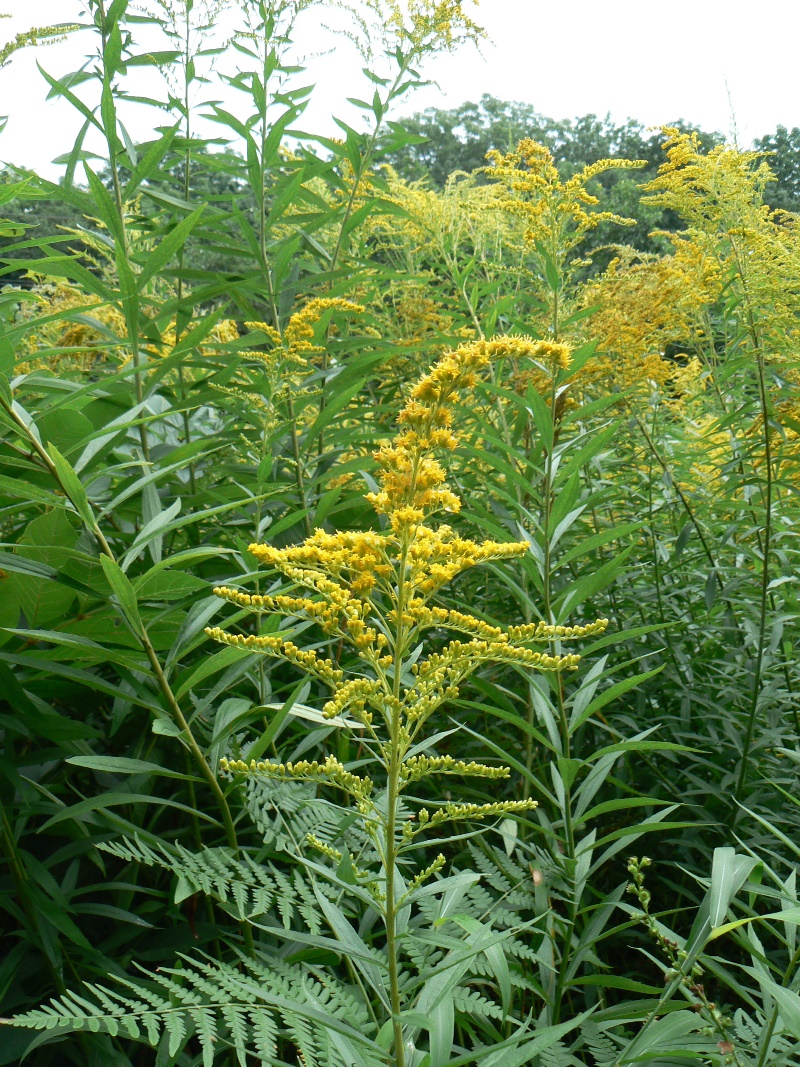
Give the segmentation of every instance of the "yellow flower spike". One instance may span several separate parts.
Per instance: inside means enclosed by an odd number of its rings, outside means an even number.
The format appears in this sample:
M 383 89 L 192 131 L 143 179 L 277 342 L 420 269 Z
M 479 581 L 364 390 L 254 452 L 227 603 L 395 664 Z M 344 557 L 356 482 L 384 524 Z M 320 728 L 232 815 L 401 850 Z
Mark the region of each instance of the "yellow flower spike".
M 635 221 L 598 208 L 598 198 L 586 187 L 608 170 L 635 169 L 646 165 L 644 161 L 616 160 L 601 160 L 588 166 L 567 180 L 563 180 L 548 148 L 529 139 L 524 139 L 509 153 L 489 152 L 483 173 L 496 184 L 497 194 L 492 209 L 504 211 L 521 229 L 524 243 L 536 267 L 530 276 L 548 306 L 540 321 L 550 327 L 555 313 L 570 296 L 569 281 L 581 264 L 574 250 L 601 224 L 610 222 L 622 226 L 633 226 Z
M 514 814 L 523 814 L 535 809 L 538 805 L 537 801 L 530 799 L 519 801 L 504 801 L 479 805 L 472 803 L 465 804 L 447 803 L 435 811 L 427 824 L 432 827 L 448 822 L 460 820 L 481 820 L 487 817 Z
M 454 782 L 471 776 L 504 782 L 510 769 L 426 750 L 423 728 L 430 717 L 458 700 L 461 685 L 484 664 L 505 664 L 518 669 L 566 671 L 578 666 L 577 654 L 556 654 L 556 643 L 603 632 L 607 620 L 576 626 L 536 623 L 504 628 L 470 614 L 430 603 L 432 595 L 463 572 L 486 561 L 511 559 L 529 552 L 528 542 L 474 541 L 435 517 L 441 511 L 457 512 L 461 502 L 446 484 L 447 471 L 440 457 L 456 446 L 454 408 L 497 359 L 527 359 L 559 370 L 569 365 L 570 349 L 550 341 L 511 336 L 463 343 L 440 358 L 409 392 L 394 439 L 376 452 L 377 489 L 367 497 L 386 520 L 380 530 L 328 532 L 318 528 L 300 544 L 280 548 L 265 544 L 251 544 L 250 553 L 264 566 L 276 570 L 286 584 L 280 591 L 252 593 L 219 586 L 214 593 L 238 608 L 271 613 L 314 625 L 297 631 L 336 649 L 336 661 L 313 649 L 296 645 L 290 633 L 235 634 L 213 626 L 205 632 L 218 642 L 292 663 L 330 694 L 311 698 L 329 724 L 364 732 L 361 758 L 381 767 L 380 795 L 373 798 L 373 783 L 331 755 L 313 761 L 225 760 L 219 768 L 227 773 L 283 780 L 300 780 L 343 790 L 379 858 L 368 873 L 357 872 L 389 924 L 399 905 L 391 876 L 403 851 L 416 847 L 416 836 L 447 822 L 491 819 L 524 814 L 537 806 L 534 800 L 501 800 L 486 805 L 449 801 L 431 811 L 418 807 L 416 819 L 401 807 L 401 794 L 416 782 L 441 774 Z M 313 317 L 319 305 L 292 326 L 291 344 L 313 345 Z M 424 635 L 431 627 L 448 632 L 439 651 L 425 654 Z M 445 862 L 441 857 L 411 880 L 407 894 L 440 872 Z M 337 864 L 337 851 L 313 836 L 306 843 Z

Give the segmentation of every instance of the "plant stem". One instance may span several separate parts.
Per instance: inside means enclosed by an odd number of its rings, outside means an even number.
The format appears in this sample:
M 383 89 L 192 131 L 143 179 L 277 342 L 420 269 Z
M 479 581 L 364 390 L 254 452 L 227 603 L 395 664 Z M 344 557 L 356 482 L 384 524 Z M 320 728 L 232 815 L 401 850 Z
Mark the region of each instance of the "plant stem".
M 751 302 L 745 262 L 735 240 L 731 242 L 742 286 L 747 324 L 756 360 L 758 392 L 764 441 L 765 484 L 764 493 L 764 506 L 765 510 L 761 573 L 759 585 L 759 608 L 758 645 L 754 670 L 750 706 L 747 718 L 738 779 L 734 796 L 737 801 L 741 800 L 747 783 L 749 759 L 758 709 L 764 658 L 770 574 L 770 558 L 772 534 L 773 481 L 772 454 L 769 418 L 770 414 L 762 340 L 755 319 Z
M 376 121 L 374 128 L 359 161 L 359 168 L 354 177 L 352 186 L 328 269 L 332 281 L 343 245 L 345 227 L 352 214 L 358 192 L 369 165 L 383 122 L 383 118 L 407 71 L 409 60 L 406 56 L 400 65 L 396 76 L 381 106 L 380 116 Z M 320 415 L 326 407 L 325 379 L 324 375 L 328 367 L 327 344 L 321 358 L 322 377 L 319 410 Z M 318 442 L 318 456 L 322 456 L 324 449 L 324 429 L 320 431 Z
M 192 59 L 191 52 L 191 35 L 190 4 L 186 3 L 184 14 L 183 54 L 184 94 L 183 106 L 184 112 L 184 135 L 186 140 L 183 175 L 183 200 L 188 204 L 191 191 L 191 149 L 190 145 L 191 127 L 191 113 L 189 93 L 189 65 Z M 177 367 L 180 396 L 182 405 L 182 416 L 185 444 L 189 444 L 191 440 L 191 432 L 189 414 L 186 404 L 187 394 L 182 363 Z M 175 318 L 175 346 L 179 343 L 181 336 L 179 329 L 179 315 L 184 293 L 183 272 L 185 261 L 185 244 L 180 249 L 177 288 L 178 305 Z M 190 486 L 192 494 L 196 494 L 196 479 L 194 462 L 189 463 Z
M 769 561 L 771 548 L 773 480 L 768 398 L 767 396 L 763 355 L 759 348 L 756 353 L 760 402 L 764 435 L 765 483 L 765 519 L 760 584 L 758 646 L 753 678 L 751 701 L 746 726 L 741 758 L 741 764 L 734 798 L 741 801 L 747 781 L 748 765 L 758 708 L 764 657 L 770 576 Z
M 385 854 L 386 892 L 385 914 L 387 942 L 387 951 L 394 1044 L 395 1067 L 405 1067 L 405 1052 L 402 1023 L 400 1017 L 401 1009 L 397 936 L 397 914 L 395 894 L 395 870 L 398 852 L 396 840 L 397 820 L 397 810 L 400 788 L 400 774 L 402 761 L 400 705 L 401 687 L 401 668 L 404 651 L 405 631 L 403 620 L 406 600 L 405 579 L 408 550 L 408 535 L 403 540 L 398 576 L 397 605 L 397 623 L 393 653 L 394 662 L 393 693 L 394 700 L 390 712 L 389 728 L 390 734 L 387 785 L 387 810 Z
M 103 98 L 108 110 L 108 115 L 113 125 L 109 130 L 104 122 L 103 132 L 106 140 L 113 191 L 119 222 L 121 241 L 120 251 L 124 259 L 129 278 L 135 278 L 135 270 L 131 260 L 126 222 L 126 215 L 117 163 L 117 152 L 118 140 L 116 126 L 116 108 L 112 86 L 114 71 L 109 70 L 106 57 L 109 40 L 109 28 L 104 0 L 96 0 L 102 47 L 103 77 Z M 142 405 L 144 394 L 138 332 L 138 296 L 137 292 L 135 316 L 132 322 L 125 314 L 134 369 L 134 383 L 137 405 Z M 147 463 L 150 459 L 149 442 L 145 423 L 139 420 L 139 433 L 143 456 Z

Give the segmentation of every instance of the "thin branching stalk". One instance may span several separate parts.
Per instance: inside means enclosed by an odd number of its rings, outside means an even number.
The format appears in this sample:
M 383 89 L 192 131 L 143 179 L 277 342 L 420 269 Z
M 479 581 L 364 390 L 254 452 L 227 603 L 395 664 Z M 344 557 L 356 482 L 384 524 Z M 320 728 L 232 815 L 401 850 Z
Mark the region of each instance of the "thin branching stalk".
M 119 15 L 111 24 L 104 0 L 96 0 L 99 30 L 101 35 L 103 74 L 103 107 L 104 117 L 103 130 L 106 143 L 115 204 L 118 216 L 120 240 L 118 252 L 123 258 L 129 278 L 135 278 L 136 270 L 131 258 L 127 222 L 127 210 L 123 198 L 117 159 L 118 155 L 117 113 L 112 83 L 115 71 L 109 68 L 107 56 L 111 33 L 115 28 L 120 34 Z M 129 328 L 129 340 L 134 371 L 134 383 L 137 405 L 141 405 L 144 399 L 143 362 L 137 330 Z M 139 435 L 144 461 L 150 463 L 149 441 L 145 421 L 139 421 Z
M 408 70 L 409 60 L 406 56 L 399 65 L 396 76 L 390 87 L 382 104 L 369 138 L 359 158 L 359 166 L 357 172 L 353 177 L 352 185 L 337 234 L 337 237 L 328 267 L 330 278 L 329 289 L 333 288 L 334 276 L 343 247 L 345 229 L 353 212 L 358 194 L 369 167 L 383 124 L 384 117 Z M 326 343 L 321 359 L 322 380 L 320 393 L 319 414 L 323 412 L 327 404 L 325 385 L 325 376 L 328 369 L 328 347 Z M 325 433 L 324 428 L 320 430 L 317 446 L 317 453 L 320 458 L 323 454 Z
M 770 413 L 766 386 L 763 354 L 759 349 L 756 353 L 756 361 L 761 414 L 764 437 L 764 452 L 765 514 L 759 596 L 758 642 L 753 676 L 751 700 L 747 716 L 741 756 L 741 763 L 735 793 L 736 801 L 741 800 L 747 783 L 749 771 L 749 760 L 759 705 L 765 652 L 768 611 L 773 514 L 773 477 L 770 426 Z

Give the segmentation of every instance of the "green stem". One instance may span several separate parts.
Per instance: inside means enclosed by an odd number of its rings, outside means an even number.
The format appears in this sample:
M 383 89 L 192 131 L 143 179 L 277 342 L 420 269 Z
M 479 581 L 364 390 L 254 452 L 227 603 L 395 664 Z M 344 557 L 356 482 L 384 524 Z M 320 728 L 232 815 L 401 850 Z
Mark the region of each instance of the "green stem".
M 190 146 L 191 126 L 191 114 L 189 94 L 190 79 L 188 75 L 191 58 L 191 36 L 190 7 L 187 2 L 185 9 L 183 46 L 184 98 L 184 135 L 186 140 L 183 176 L 183 201 L 188 204 L 191 191 L 191 150 Z M 189 413 L 186 407 L 187 393 L 183 366 L 179 363 L 178 371 L 179 392 L 181 399 L 185 444 L 189 444 L 191 440 L 191 433 Z M 185 262 L 185 245 L 182 245 L 179 257 L 179 268 L 177 286 L 178 306 L 175 319 L 175 344 L 178 344 L 182 335 L 178 328 L 180 307 L 182 303 L 184 290 L 183 273 Z M 189 463 L 190 486 L 192 494 L 196 494 L 196 478 L 194 461 Z
M 764 658 L 770 577 L 769 560 L 771 549 L 773 480 L 768 398 L 766 389 L 765 368 L 762 354 L 759 350 L 756 354 L 758 374 L 759 396 L 764 434 L 765 482 L 765 520 L 760 585 L 758 646 L 753 678 L 751 699 L 742 750 L 740 771 L 735 792 L 735 800 L 741 800 L 747 781 L 749 759 L 758 709 Z
M 400 775 L 402 763 L 400 706 L 401 686 L 401 669 L 404 652 L 405 634 L 403 619 L 406 601 L 405 578 L 408 549 L 407 535 L 403 540 L 398 575 L 397 606 L 397 625 L 393 650 L 394 665 L 393 696 L 389 725 L 390 734 L 387 785 L 387 812 L 385 853 L 386 893 L 385 906 L 388 966 L 394 1043 L 394 1067 L 405 1067 L 405 1051 L 402 1025 L 397 936 L 397 910 L 395 892 L 395 870 L 398 852 L 396 839 L 397 823 L 397 810 L 400 791 Z
M 754 315 L 748 285 L 745 264 L 736 241 L 731 242 L 742 286 L 747 321 L 747 325 L 756 359 L 758 391 L 764 440 L 765 486 L 764 491 L 764 503 L 765 511 L 761 574 L 760 579 L 758 645 L 754 670 L 750 705 L 747 717 L 740 769 L 734 796 L 737 801 L 741 800 L 747 783 L 749 761 L 758 709 L 764 660 L 770 573 L 770 560 L 772 533 L 773 482 L 772 453 L 769 419 L 770 414 L 766 380 L 766 371 L 760 334 Z
M 110 28 L 108 24 L 104 0 L 96 0 L 102 47 L 103 81 L 103 95 L 108 107 L 108 116 L 112 123 L 112 129 L 107 129 L 104 123 L 103 131 L 106 142 L 115 203 L 119 220 L 121 243 L 120 251 L 123 257 L 130 277 L 135 277 L 135 269 L 131 260 L 126 222 L 126 215 L 117 163 L 117 153 L 116 108 L 112 86 L 113 72 L 108 69 L 106 58 Z M 137 405 L 142 405 L 144 394 L 141 354 L 137 329 L 128 329 L 134 370 L 134 385 Z M 149 442 L 145 423 L 139 420 L 139 434 L 144 460 L 149 463 L 150 455 Z
M 721 593 L 724 593 L 724 584 L 721 577 L 718 563 L 688 500 L 680 486 L 672 476 L 668 466 L 658 449 L 651 435 L 644 424 L 635 411 L 629 408 L 636 424 L 647 444 L 652 454 L 664 472 L 669 476 L 671 485 L 675 490 L 687 515 L 697 534 L 704 553 L 714 573 L 716 582 Z M 726 597 L 722 597 L 729 611 L 732 628 L 737 629 L 731 601 Z
M 336 269 L 343 245 L 345 227 L 352 214 L 358 192 L 369 165 L 383 122 L 383 118 L 407 71 L 409 60 L 406 56 L 399 67 L 398 72 L 381 106 L 380 118 L 376 120 L 375 126 L 359 161 L 359 168 L 354 177 L 353 184 L 339 229 L 335 246 L 328 269 L 332 286 L 334 273 Z M 328 367 L 327 343 L 321 361 L 322 374 L 319 414 L 324 411 L 327 402 L 325 390 L 325 380 L 324 375 Z M 318 442 L 318 455 L 322 456 L 324 449 L 324 430 L 320 430 Z
M 297 429 L 297 422 L 291 392 L 291 385 L 287 389 L 287 406 L 289 419 L 294 462 L 296 484 L 300 500 L 300 505 L 304 513 L 304 526 L 307 536 L 312 536 L 312 527 L 304 478 L 302 460 Z

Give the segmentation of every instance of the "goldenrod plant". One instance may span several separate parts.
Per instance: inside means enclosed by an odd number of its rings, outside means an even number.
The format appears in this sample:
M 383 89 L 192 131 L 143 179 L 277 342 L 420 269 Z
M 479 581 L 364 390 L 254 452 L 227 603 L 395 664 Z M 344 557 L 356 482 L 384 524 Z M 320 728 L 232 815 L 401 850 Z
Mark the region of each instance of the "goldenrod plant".
M 324 1067 L 633 1067 L 636 1063 L 795 1067 L 799 1056 L 796 766 L 800 760 L 797 641 L 798 234 L 788 132 L 768 157 L 683 128 L 652 135 L 592 118 L 547 123 L 522 105 L 468 105 L 415 128 L 442 132 L 424 147 L 397 122 L 397 108 L 431 71 L 430 57 L 481 41 L 472 4 L 434 0 L 315 5 L 306 1 L 86 0 L 80 34 L 87 58 L 65 74 L 60 41 L 37 55 L 48 91 L 78 116 L 75 140 L 54 146 L 58 180 L 7 164 L 0 182 L 0 1064 L 90 1067 Z M 332 137 L 310 130 L 303 20 L 350 26 L 368 86 Z M 18 109 L 16 47 L 0 71 L 0 95 Z M 473 173 L 421 175 L 433 157 L 469 160 Z M 495 153 L 487 161 L 473 150 L 490 116 Z
M 397 295 L 388 309 L 385 294 L 379 290 L 375 304 L 386 309 L 395 325 L 405 326 L 403 339 L 412 350 L 425 343 L 442 345 L 444 337 L 460 334 L 477 338 L 493 332 L 499 310 L 517 295 L 524 282 L 525 257 L 520 224 L 504 210 L 499 187 L 477 182 L 480 175 L 454 174 L 441 191 L 423 181 L 405 182 L 390 167 L 386 171 L 387 194 L 404 212 L 400 217 L 377 216 L 369 226 L 381 250 L 397 272 L 391 291 Z
M 56 44 L 66 39 L 69 34 L 81 29 L 81 25 L 76 23 L 66 23 L 58 25 L 34 27 L 16 34 L 14 38 L 0 47 L 0 67 L 5 66 L 14 54 L 21 49 L 49 44 Z M 10 14 L 0 13 L 0 18 L 11 18 Z
M 646 186 L 649 202 L 675 210 L 687 227 L 674 240 L 678 253 L 709 263 L 721 286 L 716 311 L 722 325 L 698 331 L 694 345 L 717 416 L 709 432 L 728 434 L 730 475 L 720 480 L 717 508 L 722 503 L 734 525 L 753 524 L 736 538 L 740 551 L 752 552 L 751 580 L 756 583 L 755 612 L 733 608 L 721 575 L 720 550 L 711 548 L 684 495 L 682 503 L 703 547 L 721 596 L 727 601 L 729 620 L 746 659 L 753 658 L 748 685 L 735 697 L 743 728 L 733 791 L 738 802 L 748 793 L 753 744 L 765 744 L 776 715 L 794 701 L 795 684 L 785 649 L 767 635 L 776 626 L 779 609 L 772 581 L 783 582 L 774 576 L 776 539 L 782 539 L 787 517 L 784 504 L 793 469 L 792 451 L 785 449 L 778 404 L 796 368 L 797 310 L 791 295 L 796 274 L 796 218 L 768 209 L 763 192 L 773 177 L 763 154 L 722 146 L 703 153 L 696 136 L 665 127 L 666 160 L 655 179 Z M 776 701 L 769 675 L 780 678 L 784 696 Z M 740 378 L 736 401 L 731 390 L 731 375 Z M 665 464 L 650 439 L 649 449 Z
M 602 210 L 594 210 L 601 201 L 591 190 L 591 181 L 607 171 L 615 169 L 635 169 L 644 165 L 641 161 L 603 159 L 588 165 L 565 181 L 560 174 L 547 147 L 532 140 L 524 140 L 512 151 L 505 154 L 493 149 L 488 155 L 487 177 L 501 184 L 506 194 L 500 201 L 505 210 L 522 221 L 524 241 L 529 250 L 534 267 L 533 276 L 539 294 L 543 300 L 541 326 L 550 330 L 554 341 L 561 341 L 565 321 L 570 317 L 571 280 L 576 271 L 586 264 L 576 253 L 586 236 L 604 222 L 611 222 L 621 226 L 633 225 L 633 220 Z
M 204 1062 L 212 1063 L 214 1041 L 227 1041 L 245 1064 L 247 1053 L 273 1059 L 279 1019 L 304 1061 L 381 1062 L 381 1050 L 398 1067 L 414 1061 L 421 1027 L 428 1031 L 430 1058 L 441 1063 L 451 1056 L 456 990 L 468 984 L 479 956 L 493 969 L 505 1011 L 511 1010 L 507 965 L 490 923 L 454 921 L 456 943 L 461 931 L 469 936 L 451 950 L 441 981 L 414 967 L 416 911 L 422 900 L 439 907 L 438 926 L 447 923 L 450 894 L 462 894 L 478 877 L 461 874 L 440 878 L 447 861 L 441 852 L 425 867 L 417 860 L 424 837 L 455 825 L 522 814 L 537 807 L 534 799 L 497 799 L 481 804 L 450 799 L 423 802 L 408 795 L 433 776 L 506 780 L 510 768 L 440 752 L 437 741 L 457 742 L 458 730 L 425 731 L 431 717 L 444 715 L 471 674 L 488 662 L 555 672 L 577 668 L 576 653 L 550 653 L 539 648 L 603 633 L 607 620 L 576 626 L 536 624 L 498 628 L 473 615 L 435 606 L 436 594 L 463 571 L 487 561 L 508 559 L 528 551 L 528 542 L 471 541 L 447 525 L 431 526 L 430 518 L 440 512 L 458 513 L 460 502 L 448 487 L 436 453 L 457 447 L 452 406 L 494 358 L 525 342 L 513 339 L 468 344 L 448 354 L 415 385 L 399 417 L 402 432 L 376 455 L 380 481 L 369 501 L 388 522 L 385 531 L 329 534 L 319 529 L 297 547 L 250 546 L 250 553 L 289 580 L 288 591 L 262 595 L 220 587 L 214 593 L 237 607 L 318 627 L 328 638 L 350 646 L 361 669 L 348 675 L 330 658 L 295 643 L 285 631 L 247 635 L 213 627 L 205 632 L 224 645 L 282 659 L 331 691 L 317 718 L 354 731 L 366 753 L 351 767 L 334 757 L 285 761 L 221 757 L 222 774 L 320 784 L 342 792 L 353 811 L 351 832 L 338 845 L 310 833 L 296 846 L 316 849 L 331 865 L 307 863 L 311 892 L 359 980 L 351 993 L 341 992 L 341 1006 L 356 995 L 362 1032 L 319 1011 L 316 998 L 299 976 L 288 998 L 293 1005 L 275 1013 L 267 1006 L 253 1008 L 219 960 L 209 966 L 198 999 L 177 1012 L 165 1001 L 144 999 L 96 990 L 99 1000 L 92 1009 L 84 998 L 78 1012 L 60 1005 L 16 1019 L 17 1025 L 97 1027 L 158 1043 L 164 1031 L 176 1050 L 192 1026 L 203 1048 Z M 386 936 L 365 944 L 341 907 L 340 890 L 350 893 L 382 922 Z M 453 631 L 469 639 L 455 638 L 424 656 L 425 634 L 432 630 Z M 187 962 L 185 973 L 195 988 L 207 965 Z M 279 976 L 246 962 L 253 978 L 269 984 Z M 564 1028 L 539 1034 L 537 1048 L 558 1039 Z M 327 894 L 316 884 L 318 877 L 328 881 Z M 354 856 L 346 847 L 360 837 Z M 273 885 L 266 870 L 262 885 Z

